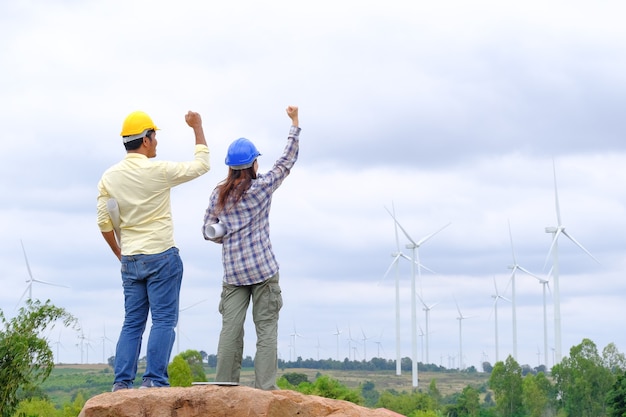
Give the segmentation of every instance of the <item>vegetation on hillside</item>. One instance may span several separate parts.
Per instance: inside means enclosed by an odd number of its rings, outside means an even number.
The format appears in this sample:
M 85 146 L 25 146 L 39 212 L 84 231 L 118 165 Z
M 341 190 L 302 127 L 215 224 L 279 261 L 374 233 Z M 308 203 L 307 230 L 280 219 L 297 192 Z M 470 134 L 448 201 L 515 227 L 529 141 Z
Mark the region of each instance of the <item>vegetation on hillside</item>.
M 611 343 L 600 352 L 591 340 L 584 339 L 580 344 L 571 348 L 569 354 L 548 373 L 545 369 L 519 365 L 511 356 L 493 366 L 483 363 L 483 374 L 471 368 L 462 372 L 431 365 L 419 364 L 423 382 L 424 373 L 432 377 L 426 386 L 401 390 L 392 386 L 400 377 L 394 375 L 395 362 L 377 358 L 367 361 L 319 361 L 299 359 L 293 362 L 281 362 L 282 375 L 277 383 L 281 388 L 324 397 L 345 400 L 368 407 L 383 407 L 408 417 L 626 417 L 626 357 Z M 5 325 L 0 335 L 0 369 L 1 417 L 45 415 L 52 417 L 76 417 L 87 399 L 110 389 L 113 376 L 111 367 L 104 365 L 99 369 L 53 369 L 52 354 L 47 340 L 39 336 L 46 327 L 60 320 L 67 326 L 75 322 L 70 314 L 48 303 L 29 302 L 14 319 L 7 321 L 0 310 L 0 321 Z M 188 350 L 174 357 L 168 369 L 173 386 L 187 386 L 196 381 L 205 381 L 214 375 L 215 357 L 202 351 Z M 248 357 L 243 360 L 243 374 L 253 374 L 253 360 Z M 407 373 L 411 368 L 410 359 L 403 359 L 402 367 Z M 299 369 L 297 373 L 285 369 Z M 456 385 L 450 383 L 452 377 Z

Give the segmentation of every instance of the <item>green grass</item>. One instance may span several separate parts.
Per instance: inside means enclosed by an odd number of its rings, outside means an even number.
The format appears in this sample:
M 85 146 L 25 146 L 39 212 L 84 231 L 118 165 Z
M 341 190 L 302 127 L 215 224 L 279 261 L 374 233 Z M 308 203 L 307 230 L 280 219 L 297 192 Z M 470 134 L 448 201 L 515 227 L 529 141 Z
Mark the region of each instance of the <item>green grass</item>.
M 85 365 L 56 365 L 49 378 L 40 386 L 54 404 L 61 405 L 73 401 L 77 393 L 81 391 L 85 400 L 105 392 L 109 392 L 113 383 L 114 376 L 112 370 L 109 366 L 100 364 L 89 364 Z M 374 383 L 376 391 L 394 390 L 398 392 L 409 392 L 413 390 L 411 372 L 404 372 L 399 376 L 395 375 L 395 371 L 351 371 L 288 368 L 278 371 L 278 377 L 286 373 L 299 373 L 307 375 L 308 380 L 313 383 L 319 374 L 327 375 L 338 381 L 349 388 L 356 388 L 361 384 L 367 381 Z M 466 374 L 468 373 L 450 372 L 420 372 L 418 379 L 418 390 L 426 391 L 433 378 L 439 390 L 443 396 L 460 392 L 468 385 L 476 387 L 487 383 L 489 375 L 482 373 Z M 241 372 L 240 384 L 253 387 L 254 381 L 254 368 L 243 368 Z M 208 381 L 214 381 L 215 369 L 204 367 Z M 134 385 L 139 386 L 143 369 L 140 369 Z

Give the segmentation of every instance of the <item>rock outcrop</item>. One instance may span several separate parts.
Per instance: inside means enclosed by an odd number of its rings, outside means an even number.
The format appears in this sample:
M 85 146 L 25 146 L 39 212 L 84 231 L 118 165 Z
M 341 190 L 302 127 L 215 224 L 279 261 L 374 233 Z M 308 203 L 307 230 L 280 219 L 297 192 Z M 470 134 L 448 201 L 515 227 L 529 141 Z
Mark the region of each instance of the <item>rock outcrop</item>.
M 185 388 L 177 387 L 123 390 L 98 395 L 87 401 L 79 417 L 225 417 L 234 416 L 257 417 L 400 417 L 401 415 L 385 409 L 370 409 L 345 401 L 329 399 L 317 396 L 307 395 L 288 390 L 264 391 L 244 386 L 231 386 L 199 385 Z

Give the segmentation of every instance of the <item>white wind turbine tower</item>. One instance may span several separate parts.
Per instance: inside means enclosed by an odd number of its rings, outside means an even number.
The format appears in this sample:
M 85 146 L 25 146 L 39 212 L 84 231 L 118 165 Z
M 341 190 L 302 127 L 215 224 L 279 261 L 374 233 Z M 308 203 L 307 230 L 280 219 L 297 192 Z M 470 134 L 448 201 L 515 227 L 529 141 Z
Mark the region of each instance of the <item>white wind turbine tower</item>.
M 464 370 L 463 361 L 462 336 L 462 321 L 466 319 L 468 319 L 473 317 L 475 316 L 463 316 L 463 315 L 455 299 L 455 304 L 456 304 L 459 315 L 460 316 L 456 318 L 459 322 L 459 370 Z
M 424 363 L 428 364 L 430 363 L 429 358 L 429 321 L 430 311 L 437 303 L 433 304 L 429 306 L 423 301 L 422 297 L 418 296 L 421 303 L 422 303 L 425 314 L 425 342 L 426 348 L 425 353 L 426 351 Z
M 516 283 L 515 285 L 516 271 L 518 270 L 522 271 L 531 276 L 539 278 L 518 264 L 516 259 L 511 231 L 510 222 L 508 223 L 512 254 L 513 264 L 507 267 L 512 270 L 510 279 L 512 295 L 511 296 L 512 309 L 513 335 L 513 358 L 517 361 L 517 330 L 516 307 Z
M 553 159 L 554 186 L 555 194 L 555 202 L 557 221 L 557 227 L 546 227 L 544 232 L 552 234 L 552 243 L 548 253 L 548 257 L 552 254 L 553 262 L 552 273 L 554 284 L 554 305 L 555 349 L 556 358 L 555 359 L 555 364 L 560 362 L 562 357 L 561 330 L 560 298 L 559 275 L 558 240 L 560 235 L 564 235 L 577 246 L 581 249 L 594 260 L 599 263 L 597 259 L 575 239 L 568 233 L 562 223 L 561 219 L 558 195 L 555 164 Z
M 33 278 L 32 272 L 30 267 L 26 253 L 22 240 L 20 242 L 22 247 L 27 269 L 29 277 L 26 281 L 28 284 L 26 289 L 18 301 L 18 305 L 28 292 L 28 300 L 32 300 L 32 287 L 34 282 L 54 286 L 69 288 L 65 285 L 57 284 L 43 281 Z
M 401 375 L 401 341 L 400 318 L 400 299 L 399 276 L 398 265 L 401 257 L 410 261 L 412 260 L 400 251 L 398 235 L 398 227 L 396 222 L 394 220 L 394 225 L 396 245 L 396 252 L 392 253 L 393 259 L 384 276 L 385 278 L 394 267 L 395 271 L 395 309 L 396 341 L 396 375 Z M 395 208 L 392 202 L 392 216 L 395 220 Z
M 537 278 L 539 282 L 542 286 L 543 294 L 543 325 L 544 347 L 544 362 L 547 369 L 548 367 L 548 353 L 547 330 L 547 305 L 546 290 L 546 286 L 549 291 L 549 281 L 541 278 Z
M 497 287 L 495 276 L 494 277 L 495 295 L 492 295 L 492 298 L 494 298 L 494 308 L 495 330 L 495 362 L 497 363 L 499 360 L 499 347 L 498 326 L 498 308 L 497 306 L 499 298 L 510 302 L 510 300 L 500 294 Z
M 407 248 L 412 250 L 411 263 L 412 268 L 411 295 L 412 299 L 411 312 L 412 354 L 412 383 L 413 387 L 418 387 L 417 342 L 417 319 L 416 310 L 417 306 L 416 297 L 416 264 L 419 277 L 421 283 L 421 266 L 419 258 L 419 247 L 428 240 L 442 230 L 450 225 L 449 223 L 433 233 L 424 237 L 416 243 L 397 220 L 393 214 L 386 209 L 393 218 L 397 225 L 411 243 L 406 245 Z

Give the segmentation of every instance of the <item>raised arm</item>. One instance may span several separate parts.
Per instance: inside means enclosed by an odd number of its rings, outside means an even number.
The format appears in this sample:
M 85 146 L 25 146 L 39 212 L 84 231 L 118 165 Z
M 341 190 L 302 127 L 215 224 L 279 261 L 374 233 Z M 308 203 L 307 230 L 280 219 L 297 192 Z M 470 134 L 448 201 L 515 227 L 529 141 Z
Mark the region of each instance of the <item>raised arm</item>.
M 195 145 L 207 145 L 205 137 L 203 130 L 202 121 L 200 114 L 196 112 L 189 111 L 185 116 L 185 120 L 188 125 L 194 130 L 195 138 Z M 297 116 L 297 110 L 296 113 Z
M 292 121 L 292 125 L 296 127 L 299 127 L 298 111 L 298 107 L 296 106 L 288 106 L 286 110 L 287 114 L 290 118 Z

